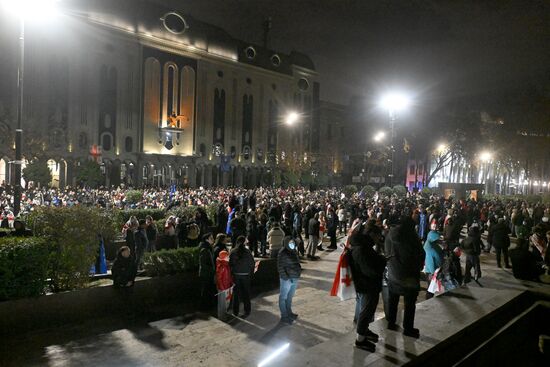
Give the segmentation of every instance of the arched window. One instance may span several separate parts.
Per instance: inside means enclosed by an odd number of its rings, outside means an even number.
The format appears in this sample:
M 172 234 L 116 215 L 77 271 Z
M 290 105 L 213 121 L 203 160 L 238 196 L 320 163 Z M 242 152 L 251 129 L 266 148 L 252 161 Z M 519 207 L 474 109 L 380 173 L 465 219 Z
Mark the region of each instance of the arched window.
M 112 135 L 109 133 L 103 133 L 101 137 L 101 145 L 103 150 L 106 151 L 110 151 L 112 147 Z
M 160 115 L 160 69 L 161 69 L 159 61 L 154 58 L 150 57 L 145 60 L 144 107 L 144 119 L 146 123 L 154 126 L 158 126 Z
M 132 152 L 133 146 L 133 139 L 129 136 L 125 138 L 125 148 L 126 152 Z
M 225 119 L 225 107 L 226 105 L 225 90 L 216 88 L 214 92 L 214 112 L 213 117 L 214 121 L 213 142 L 214 145 L 218 143 L 224 145 Z
M 192 125 L 194 118 L 195 94 L 195 73 L 194 69 L 186 65 L 182 70 L 181 74 L 180 93 L 180 115 L 185 116 L 184 122 L 186 126 L 180 126 L 183 128 L 187 128 Z
M 178 96 L 178 89 L 179 84 L 178 69 L 177 65 L 171 62 L 167 62 L 164 66 L 163 75 L 163 85 L 164 87 L 163 92 L 163 96 L 167 96 L 163 100 L 163 121 L 165 123 L 172 114 L 179 115 Z

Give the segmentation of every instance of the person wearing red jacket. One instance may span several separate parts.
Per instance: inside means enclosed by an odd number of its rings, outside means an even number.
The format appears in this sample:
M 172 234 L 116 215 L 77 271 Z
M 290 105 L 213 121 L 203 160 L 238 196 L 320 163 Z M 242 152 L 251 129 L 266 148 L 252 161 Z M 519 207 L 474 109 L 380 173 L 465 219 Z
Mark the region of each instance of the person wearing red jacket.
M 232 296 L 233 276 L 232 278 L 229 262 L 229 253 L 225 250 L 221 250 L 216 260 L 216 285 L 218 292 L 218 319 L 225 319 L 226 314 L 227 310 L 227 303 L 231 300 Z

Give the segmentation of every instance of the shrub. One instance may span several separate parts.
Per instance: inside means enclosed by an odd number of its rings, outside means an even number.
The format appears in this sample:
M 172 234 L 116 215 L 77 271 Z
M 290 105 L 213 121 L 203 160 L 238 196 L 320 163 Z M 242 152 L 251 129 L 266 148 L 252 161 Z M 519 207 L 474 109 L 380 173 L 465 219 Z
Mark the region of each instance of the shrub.
M 363 195 L 365 198 L 369 198 L 369 199 L 373 197 L 376 191 L 374 187 L 370 185 L 365 185 L 362 189 Z
M 405 186 L 401 185 L 395 185 L 393 188 L 393 193 L 397 196 L 401 198 L 406 196 L 407 192 L 407 190 Z
M 143 199 L 143 192 L 139 190 L 130 190 L 126 193 L 125 198 L 126 202 L 131 204 L 135 204 L 139 202 Z
M 380 188 L 378 192 L 379 192 L 380 195 L 388 197 L 392 196 L 393 192 L 392 188 L 391 188 L 387 186 L 384 186 Z
M 430 188 L 426 187 L 424 187 L 423 189 L 422 187 L 421 193 L 428 196 L 432 194 L 432 190 Z
M 185 206 L 181 206 L 175 207 L 169 210 L 170 211 L 166 214 L 169 215 L 173 215 L 180 218 L 190 218 L 194 217 L 198 207 L 193 205 Z
M 51 207 L 42 207 L 32 212 L 29 216 L 30 225 L 36 235 L 45 239 L 51 249 L 49 264 L 49 276 L 51 280 L 51 285 L 54 292 L 84 287 L 88 281 L 90 266 L 94 262 L 98 249 L 99 240 L 97 235 L 102 235 L 101 230 L 105 219 L 104 212 L 98 209 L 78 206 L 61 208 Z
M 198 270 L 199 262 L 199 247 L 187 247 L 173 250 L 163 250 L 151 253 L 146 253 L 144 257 L 144 265 L 143 265 L 147 275 L 153 277 L 171 275 L 196 271 Z
M 219 203 L 213 203 L 208 205 L 204 208 L 206 212 L 208 217 L 211 221 L 213 226 L 217 225 L 217 215 Z
M 343 192 L 348 198 L 353 196 L 353 195 L 357 193 L 358 190 L 356 185 L 347 185 L 343 188 Z
M 48 275 L 48 271 L 49 251 L 46 239 L 34 237 L 8 237 L 0 239 L 0 301 L 19 298 L 38 296 L 45 293 Z

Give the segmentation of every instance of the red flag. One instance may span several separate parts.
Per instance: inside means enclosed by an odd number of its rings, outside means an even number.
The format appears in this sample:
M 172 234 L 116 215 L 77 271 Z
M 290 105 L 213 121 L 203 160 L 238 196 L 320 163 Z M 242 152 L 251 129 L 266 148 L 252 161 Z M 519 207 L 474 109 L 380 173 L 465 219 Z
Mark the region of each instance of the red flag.
M 353 298 L 355 298 L 356 293 L 352 279 L 350 268 L 348 262 L 348 250 L 344 250 L 340 256 L 339 260 L 338 265 L 332 287 L 330 293 L 331 296 L 337 296 L 343 301 Z

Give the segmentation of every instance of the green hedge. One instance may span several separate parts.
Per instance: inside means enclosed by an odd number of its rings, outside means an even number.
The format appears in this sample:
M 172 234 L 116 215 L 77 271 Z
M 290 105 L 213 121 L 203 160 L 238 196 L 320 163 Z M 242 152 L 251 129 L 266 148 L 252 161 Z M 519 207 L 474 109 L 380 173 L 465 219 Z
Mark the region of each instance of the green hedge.
M 199 247 L 193 247 L 191 248 L 183 248 L 172 250 L 163 250 L 151 253 L 146 253 L 144 257 L 144 262 L 143 266 L 147 275 L 152 277 L 170 275 L 189 272 L 197 271 L 199 264 Z
M 47 242 L 44 238 L 28 237 L 9 237 L 0 239 L 0 301 L 19 298 L 38 296 L 45 293 L 48 278 L 49 252 Z

